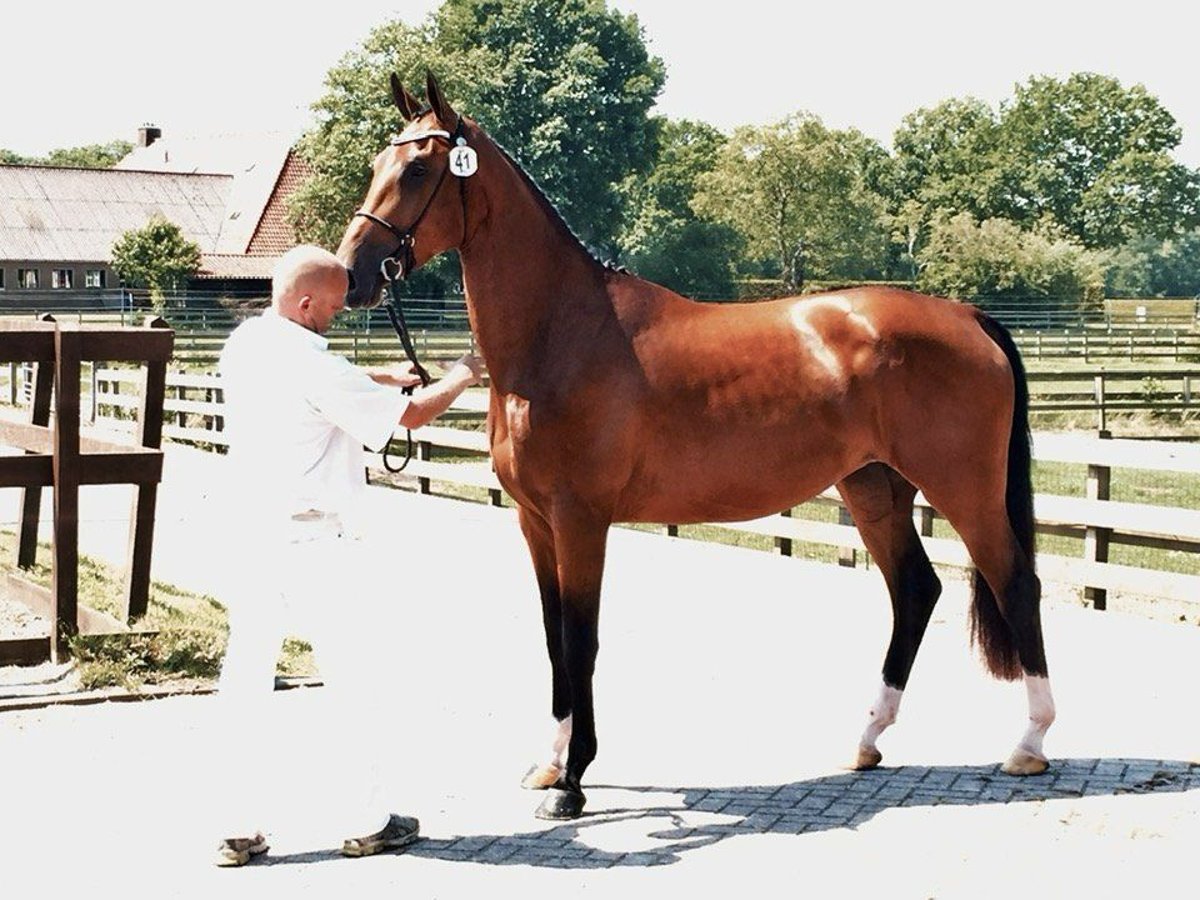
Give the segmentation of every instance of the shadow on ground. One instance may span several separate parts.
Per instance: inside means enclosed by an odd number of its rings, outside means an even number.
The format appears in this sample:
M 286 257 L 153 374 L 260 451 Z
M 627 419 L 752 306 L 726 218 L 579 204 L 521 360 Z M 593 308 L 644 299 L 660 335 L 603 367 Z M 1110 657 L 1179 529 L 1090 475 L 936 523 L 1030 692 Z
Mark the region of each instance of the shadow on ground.
M 907 807 L 992 805 L 1127 794 L 1173 793 L 1200 790 L 1200 763 L 1135 759 L 1073 759 L 1054 761 L 1047 774 L 1019 779 L 1001 773 L 998 766 L 906 767 L 840 774 L 780 785 L 719 788 L 592 786 L 590 803 L 598 805 L 616 798 L 627 803 L 593 810 L 577 820 L 513 835 L 470 835 L 422 840 L 405 851 L 416 857 L 497 865 L 526 865 L 562 869 L 669 865 L 684 855 L 735 836 L 776 834 L 793 835 L 859 826 L 885 810 Z M 266 864 L 301 864 L 336 858 L 332 852 L 313 852 L 268 858 Z

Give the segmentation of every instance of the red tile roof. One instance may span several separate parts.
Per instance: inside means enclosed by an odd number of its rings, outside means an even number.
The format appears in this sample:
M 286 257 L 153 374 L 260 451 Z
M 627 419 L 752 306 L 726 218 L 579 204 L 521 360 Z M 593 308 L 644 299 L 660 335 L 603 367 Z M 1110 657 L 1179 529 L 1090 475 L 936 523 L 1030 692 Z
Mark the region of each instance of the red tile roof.
M 296 191 L 299 186 L 313 174 L 313 170 L 295 150 L 290 150 L 262 215 L 246 249 L 247 254 L 279 255 L 291 248 L 297 243 L 296 235 L 287 220 L 287 198 Z

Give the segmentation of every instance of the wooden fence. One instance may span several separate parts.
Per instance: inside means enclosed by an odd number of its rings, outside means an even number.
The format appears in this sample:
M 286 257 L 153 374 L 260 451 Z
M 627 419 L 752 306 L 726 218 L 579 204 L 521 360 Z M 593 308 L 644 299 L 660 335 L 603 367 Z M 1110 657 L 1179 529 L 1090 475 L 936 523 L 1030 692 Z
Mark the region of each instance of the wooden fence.
M 1086 466 L 1085 497 L 1038 494 L 1035 504 L 1039 533 L 1082 539 L 1083 552 L 1078 558 L 1042 553 L 1039 568 L 1045 579 L 1083 587 L 1094 605 L 1103 609 L 1110 590 L 1200 603 L 1200 575 L 1109 562 L 1109 547 L 1120 544 L 1200 554 L 1200 509 L 1119 502 L 1109 499 L 1114 476 L 1127 479 L 1139 472 L 1178 473 L 1200 477 L 1200 444 L 1097 439 L 1086 435 L 1042 433 L 1034 437 L 1035 460 Z M 490 467 L 486 435 L 476 427 L 450 427 L 441 423 L 414 431 L 417 453 L 406 469 L 421 492 L 431 492 L 434 482 L 484 489 L 494 506 L 505 502 L 501 487 Z M 219 451 L 227 442 L 222 430 L 220 380 L 214 376 L 173 374 L 167 379 L 164 436 Z M 791 553 L 795 541 L 839 548 L 842 560 L 851 564 L 866 549 L 843 509 L 837 523 L 780 514 L 720 527 L 772 537 L 780 552 Z M 127 370 L 100 370 L 95 374 L 94 408 L 97 419 L 115 427 L 131 428 L 138 374 Z M 966 550 L 957 539 L 933 536 L 936 514 L 918 494 L 917 519 L 932 561 L 953 566 L 968 566 Z M 470 390 L 455 405 L 455 410 L 472 416 L 476 424 L 486 409 L 487 392 Z M 837 505 L 838 497 L 831 488 L 816 501 Z M 381 458 L 373 456 L 371 466 L 382 470 Z
M 48 317 L 43 321 L 0 319 L 0 360 L 28 367 L 32 387 L 21 415 L 0 415 L 0 443 L 24 453 L 0 456 L 0 486 L 23 488 L 16 558 L 17 567 L 27 570 L 35 566 L 43 487 L 53 487 L 51 566 L 51 588 L 45 588 L 16 573 L 6 579 L 9 594 L 47 615 L 51 633 L 45 638 L 0 640 L 0 663 L 58 661 L 67 654 L 69 639 L 81 632 L 96 634 L 127 631 L 124 622 L 144 615 L 148 603 L 157 485 L 161 478 L 163 456 L 160 447 L 166 370 L 171 356 L 173 334 L 160 319 L 143 329 L 60 323 Z M 80 605 L 78 595 L 78 510 L 81 485 L 134 484 L 122 621 Z M 126 423 L 131 440 L 119 444 L 81 435 L 81 425 L 86 419 L 81 401 L 81 369 L 84 361 L 115 360 L 137 363 L 138 395 L 130 398 L 137 420 Z
M 1131 328 L 1127 329 L 1062 330 L 1014 330 L 1014 338 L 1027 362 L 1067 360 L 1077 363 L 1200 363 L 1200 330 Z M 357 362 L 379 362 L 402 357 L 398 341 L 390 327 L 370 320 L 374 325 L 337 328 L 329 335 L 332 347 Z M 221 346 L 228 335 L 228 329 L 181 330 L 177 341 L 176 360 L 191 367 L 201 369 L 214 367 Z M 474 347 L 471 332 L 464 330 L 449 330 L 414 327 L 412 331 L 418 352 L 427 355 L 459 355 Z
M 1034 420 L 1043 415 L 1087 413 L 1099 432 L 1108 430 L 1112 413 L 1144 413 L 1177 417 L 1200 414 L 1200 365 L 1193 368 L 1142 368 L 1031 370 L 1028 374 Z M 170 395 L 181 422 L 186 423 L 194 416 L 202 417 L 210 410 L 203 404 L 212 402 L 217 383 L 211 373 L 189 372 L 172 374 Z M 12 405 L 27 401 L 32 385 L 31 370 L 13 363 L 0 369 L 0 397 Z M 115 392 L 112 384 L 130 376 L 85 365 L 85 400 L 91 405 L 100 391 Z M 466 345 L 439 340 L 435 335 L 418 336 L 418 355 L 423 359 L 453 359 L 466 350 Z M 384 358 L 393 361 L 398 357 L 390 351 Z

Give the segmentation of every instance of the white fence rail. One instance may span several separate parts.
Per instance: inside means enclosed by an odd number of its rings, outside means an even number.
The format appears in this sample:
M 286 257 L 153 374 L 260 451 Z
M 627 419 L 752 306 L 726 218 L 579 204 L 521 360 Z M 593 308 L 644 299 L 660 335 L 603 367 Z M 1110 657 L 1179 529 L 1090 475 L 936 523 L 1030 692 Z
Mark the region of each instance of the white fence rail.
M 1108 562 L 1110 546 L 1124 544 L 1200 555 L 1200 509 L 1113 501 L 1109 499 L 1114 470 L 1126 477 L 1135 472 L 1179 473 L 1200 479 L 1200 444 L 1100 439 L 1080 434 L 1038 433 L 1034 440 L 1035 461 L 1086 466 L 1085 497 L 1039 494 L 1034 499 L 1039 534 L 1081 537 L 1084 549 L 1080 558 L 1040 553 L 1039 566 L 1043 579 L 1081 586 L 1098 609 L 1104 607 L 1107 590 L 1200 602 L 1200 575 Z M 434 424 L 413 432 L 417 453 L 404 472 L 416 478 L 419 491 L 430 492 L 434 481 L 486 490 L 494 506 L 503 504 L 503 493 L 487 459 L 487 437 L 479 430 Z M 216 449 L 224 448 L 220 379 L 213 375 L 170 374 L 166 385 L 164 437 Z M 850 564 L 865 546 L 844 512 L 837 523 L 780 515 L 720 526 L 732 530 L 771 536 L 782 552 L 790 553 L 794 541 L 840 547 L 843 561 Z M 137 405 L 139 373 L 133 370 L 98 370 L 93 376 L 93 413 L 97 422 L 111 428 L 131 427 Z M 936 563 L 960 567 L 970 564 L 964 547 L 957 539 L 933 536 L 934 512 L 918 494 L 916 515 L 929 557 Z M 467 392 L 453 407 L 477 421 L 486 408 L 486 392 Z M 837 493 L 829 488 L 817 501 L 838 504 Z M 375 454 L 369 464 L 381 470 L 383 461 Z M 454 461 L 436 459 L 438 454 L 455 456 Z M 473 461 L 462 461 L 463 454 L 478 455 Z

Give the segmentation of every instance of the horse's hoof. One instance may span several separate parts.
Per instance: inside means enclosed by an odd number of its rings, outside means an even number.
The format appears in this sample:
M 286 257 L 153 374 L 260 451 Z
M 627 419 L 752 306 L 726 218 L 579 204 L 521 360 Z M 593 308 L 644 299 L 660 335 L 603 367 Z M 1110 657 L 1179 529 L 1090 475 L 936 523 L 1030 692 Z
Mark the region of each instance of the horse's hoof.
M 526 772 L 521 782 L 521 787 L 530 790 L 544 790 L 553 786 L 558 781 L 562 774 L 562 770 L 555 766 L 547 764 L 542 766 L 534 765 Z
M 582 792 L 573 792 L 557 788 L 549 788 L 547 795 L 542 803 L 534 813 L 537 818 L 547 820 L 569 820 L 577 818 L 581 815 L 586 799 Z
M 873 747 L 860 746 L 858 749 L 857 757 L 852 769 L 858 771 L 869 770 L 878 766 L 882 760 L 882 754 L 877 748 Z
M 1016 776 L 1026 776 L 1043 774 L 1049 767 L 1047 759 L 1018 747 L 1012 754 L 1008 760 L 1000 767 L 1005 774 Z

